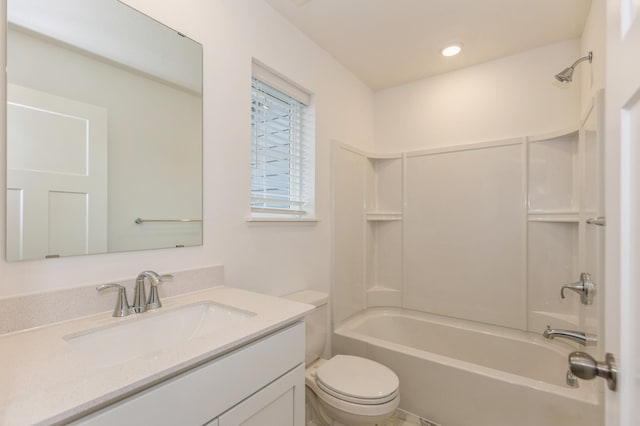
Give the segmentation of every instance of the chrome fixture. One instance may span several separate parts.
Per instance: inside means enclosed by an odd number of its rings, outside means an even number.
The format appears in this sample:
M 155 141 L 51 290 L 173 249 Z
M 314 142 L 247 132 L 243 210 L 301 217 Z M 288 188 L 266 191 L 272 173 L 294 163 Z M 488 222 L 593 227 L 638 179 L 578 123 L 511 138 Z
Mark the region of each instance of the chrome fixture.
M 602 226 L 606 226 L 606 218 L 604 217 L 596 217 L 594 218 L 590 218 L 586 219 L 586 223 L 588 224 Z
M 142 313 L 147 310 L 159 308 L 162 306 L 158 293 L 157 285 L 167 279 L 173 278 L 173 275 L 160 275 L 153 271 L 144 271 L 137 275 L 134 296 L 134 301 L 131 307 L 134 313 Z M 145 283 L 145 278 L 149 279 L 151 285 L 149 299 L 146 298 Z
M 131 309 L 128 303 L 126 292 L 126 288 L 119 284 L 112 283 L 110 284 L 103 284 L 96 287 L 96 290 L 100 292 L 106 289 L 113 288 L 118 288 L 118 295 L 113 313 L 113 317 L 123 317 L 128 315 L 131 313 Z
M 137 224 L 140 224 L 149 222 L 158 223 L 202 223 L 202 220 L 198 219 L 145 219 L 138 217 L 133 221 Z
M 579 383 L 578 378 L 574 375 L 570 369 L 569 369 L 566 374 L 566 381 L 567 385 L 573 388 L 577 388 L 579 387 Z
M 148 311 L 149 310 L 158 308 L 162 307 L 158 292 L 157 285 L 165 281 L 173 278 L 173 275 L 167 274 L 163 274 L 158 277 L 157 280 L 150 280 L 151 285 L 150 290 L 149 298 L 148 298 L 146 307 Z M 152 270 L 148 272 L 153 272 Z
M 595 346 L 597 342 L 597 337 L 593 335 L 577 331 L 570 330 L 556 329 L 551 329 L 549 325 L 543 333 L 543 337 L 549 339 L 553 339 L 557 337 L 562 338 L 568 339 L 579 343 L 584 346 Z
M 588 273 L 580 273 L 580 282 L 569 284 L 563 285 L 561 289 L 561 298 L 565 299 L 564 290 L 567 289 L 574 291 L 580 294 L 581 303 L 585 305 L 591 305 L 593 302 L 593 298 L 595 291 L 595 285 L 591 279 L 591 275 Z
M 587 56 L 582 57 L 573 63 L 570 67 L 566 68 L 559 73 L 555 75 L 555 79 L 563 83 L 568 83 L 572 81 L 572 77 L 575 67 L 580 63 L 587 60 L 591 63 L 592 61 L 593 55 L 591 51 L 589 51 Z
M 588 353 L 576 351 L 569 354 L 568 360 L 570 372 L 581 379 L 590 380 L 596 377 L 606 378 L 609 390 L 615 391 L 617 386 L 617 367 L 615 358 L 611 353 L 607 353 L 604 363 L 597 361 Z

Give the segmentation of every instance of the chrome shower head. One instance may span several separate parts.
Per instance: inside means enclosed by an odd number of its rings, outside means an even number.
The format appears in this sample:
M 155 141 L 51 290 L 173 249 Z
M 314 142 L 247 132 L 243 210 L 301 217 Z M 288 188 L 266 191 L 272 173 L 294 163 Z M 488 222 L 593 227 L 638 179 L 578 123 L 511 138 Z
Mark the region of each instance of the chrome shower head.
M 555 75 L 556 80 L 557 80 L 563 83 L 568 83 L 572 81 L 572 77 L 574 69 L 573 67 L 568 67 L 559 73 Z
M 572 76 L 576 66 L 581 62 L 587 60 L 591 63 L 593 56 L 591 50 L 587 56 L 581 58 L 577 60 L 574 64 L 567 68 L 566 68 L 559 73 L 555 75 L 555 79 L 563 83 L 568 83 L 572 81 Z

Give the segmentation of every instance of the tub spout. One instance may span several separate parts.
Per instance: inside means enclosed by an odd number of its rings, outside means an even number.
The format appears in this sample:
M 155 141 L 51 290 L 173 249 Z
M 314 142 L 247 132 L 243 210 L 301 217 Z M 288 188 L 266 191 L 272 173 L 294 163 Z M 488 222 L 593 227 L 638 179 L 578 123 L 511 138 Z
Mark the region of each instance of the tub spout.
M 558 329 L 551 329 L 549 325 L 543 333 L 543 337 L 549 339 L 553 339 L 556 337 L 567 339 L 577 342 L 584 346 L 595 346 L 597 342 L 596 336 L 578 331 Z

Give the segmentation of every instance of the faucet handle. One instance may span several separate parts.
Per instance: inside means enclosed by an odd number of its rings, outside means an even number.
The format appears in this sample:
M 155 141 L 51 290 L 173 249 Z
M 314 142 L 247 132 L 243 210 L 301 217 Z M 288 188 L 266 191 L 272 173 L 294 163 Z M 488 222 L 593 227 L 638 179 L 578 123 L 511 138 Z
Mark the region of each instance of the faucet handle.
M 566 284 L 561 287 L 561 298 L 565 299 L 564 290 L 567 289 L 574 291 L 580 294 L 581 303 L 585 305 L 591 305 L 593 302 L 593 298 L 595 291 L 595 285 L 591 279 L 591 274 L 582 272 L 580 275 L 580 281 L 575 283 L 570 284 Z
M 159 297 L 157 286 L 159 284 L 172 279 L 174 275 L 168 274 L 164 274 L 162 275 L 158 275 L 156 279 L 158 281 L 154 283 L 154 280 L 150 280 L 151 284 L 149 297 L 147 301 L 146 308 L 147 310 L 156 309 L 162 307 L 162 304 Z
M 118 288 L 118 295 L 112 317 L 123 317 L 129 315 L 131 311 L 127 298 L 126 289 L 125 287 L 119 284 L 114 283 L 104 284 L 95 287 L 98 292 L 111 288 Z

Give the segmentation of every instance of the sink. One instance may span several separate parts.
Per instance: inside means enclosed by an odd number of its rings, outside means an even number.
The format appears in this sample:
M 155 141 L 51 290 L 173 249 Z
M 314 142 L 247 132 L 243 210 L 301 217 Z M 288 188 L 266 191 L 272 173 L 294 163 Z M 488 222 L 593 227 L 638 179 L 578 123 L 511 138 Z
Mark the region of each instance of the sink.
M 75 333 L 62 337 L 72 348 L 104 366 L 117 365 L 138 358 L 150 358 L 162 350 L 234 325 L 254 316 L 255 313 L 212 302 L 200 302 L 180 307 L 156 310 L 125 318 L 116 324 Z

